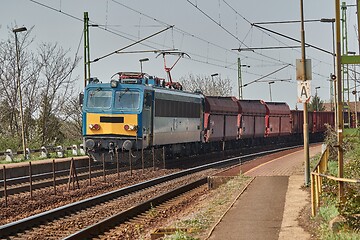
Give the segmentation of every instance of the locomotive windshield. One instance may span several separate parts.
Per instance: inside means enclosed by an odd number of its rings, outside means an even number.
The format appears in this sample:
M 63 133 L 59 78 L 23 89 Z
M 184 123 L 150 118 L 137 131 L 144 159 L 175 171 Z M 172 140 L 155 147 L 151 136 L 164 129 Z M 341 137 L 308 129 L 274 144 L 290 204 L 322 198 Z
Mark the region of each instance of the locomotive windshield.
M 140 93 L 135 91 L 129 91 L 128 89 L 124 89 L 126 90 L 116 91 L 115 96 L 115 109 L 131 110 L 135 110 L 139 109 L 140 97 Z
M 101 88 L 99 88 L 95 90 L 90 90 L 88 94 L 87 101 L 87 107 L 92 108 L 110 108 L 111 106 L 112 91 L 101 90 Z

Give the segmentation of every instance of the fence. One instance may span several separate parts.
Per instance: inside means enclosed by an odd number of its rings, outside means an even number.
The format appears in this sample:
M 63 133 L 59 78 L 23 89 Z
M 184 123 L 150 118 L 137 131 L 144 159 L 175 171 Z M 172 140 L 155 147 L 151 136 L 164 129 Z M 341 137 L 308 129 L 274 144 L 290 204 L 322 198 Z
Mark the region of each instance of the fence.
M 311 196 L 312 212 L 312 216 L 315 216 L 317 208 L 320 207 L 320 195 L 322 191 L 322 186 L 323 178 L 331 179 L 331 180 L 339 182 L 358 183 L 360 183 L 360 179 L 353 179 L 341 178 L 332 176 L 325 174 L 327 171 L 328 164 L 330 152 L 330 148 L 327 145 L 325 150 L 322 154 L 318 162 L 314 168 L 311 173 Z
M 39 153 L 39 157 L 42 158 L 48 158 L 50 157 L 50 153 L 56 153 L 56 156 L 60 158 L 64 157 L 65 151 L 67 151 L 71 150 L 72 155 L 74 156 L 81 155 L 85 155 L 85 151 L 83 145 L 84 144 L 80 144 L 79 148 L 77 145 L 73 145 L 69 147 L 55 146 L 44 146 L 39 149 L 32 149 L 26 148 L 26 159 L 30 159 L 30 155 L 33 153 Z M 18 155 L 22 155 L 24 151 L 16 151 L 14 152 L 10 149 L 8 149 L 4 152 L 0 152 L 0 157 L 5 157 L 5 161 L 11 162 L 13 161 L 15 156 Z

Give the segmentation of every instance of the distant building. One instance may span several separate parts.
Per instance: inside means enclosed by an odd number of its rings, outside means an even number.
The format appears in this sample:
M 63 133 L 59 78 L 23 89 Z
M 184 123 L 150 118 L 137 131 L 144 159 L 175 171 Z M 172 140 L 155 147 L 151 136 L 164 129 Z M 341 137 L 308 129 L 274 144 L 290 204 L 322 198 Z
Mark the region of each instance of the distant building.
M 357 112 L 357 118 L 358 124 L 359 126 L 360 118 L 360 102 L 349 102 L 350 109 L 349 107 L 350 113 L 350 120 L 349 118 L 348 111 L 348 107 L 347 109 L 348 104 L 347 102 L 343 102 L 343 113 L 344 113 L 343 117 L 344 123 L 344 127 L 349 127 L 349 119 L 350 121 L 350 126 L 351 128 L 355 128 L 356 126 L 356 117 L 355 112 Z M 325 111 L 330 111 L 334 110 L 330 103 L 323 103 L 324 107 L 325 107 Z

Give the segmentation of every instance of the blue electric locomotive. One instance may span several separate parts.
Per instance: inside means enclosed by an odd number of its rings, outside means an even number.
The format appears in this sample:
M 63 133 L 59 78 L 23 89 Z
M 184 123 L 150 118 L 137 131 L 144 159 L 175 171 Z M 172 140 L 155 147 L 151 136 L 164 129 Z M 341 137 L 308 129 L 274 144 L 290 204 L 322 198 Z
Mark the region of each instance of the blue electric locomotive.
M 148 148 L 154 146 L 166 146 L 174 153 L 181 152 L 185 145 L 195 142 L 200 143 L 203 138 L 203 113 L 204 95 L 197 93 L 191 93 L 165 87 L 165 83 L 163 79 L 150 76 L 144 73 L 124 72 L 120 72 L 116 74 L 120 77 L 107 83 L 102 83 L 93 80 L 86 86 L 84 94 L 83 113 L 83 133 L 86 150 L 90 154 L 98 161 L 100 154 L 105 153 L 108 159 L 114 155 L 116 149 L 120 150 L 124 149 L 126 150 Z

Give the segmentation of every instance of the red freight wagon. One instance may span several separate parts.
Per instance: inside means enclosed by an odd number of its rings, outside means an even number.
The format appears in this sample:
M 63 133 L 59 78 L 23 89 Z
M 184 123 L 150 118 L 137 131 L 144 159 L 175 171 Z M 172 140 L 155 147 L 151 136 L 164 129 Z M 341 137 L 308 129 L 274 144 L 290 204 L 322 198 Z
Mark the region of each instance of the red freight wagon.
M 239 105 L 239 109 L 241 117 L 240 138 L 251 138 L 264 137 L 265 131 L 265 123 L 266 109 L 264 105 L 262 104 L 260 100 L 238 100 L 237 102 Z
M 303 132 L 303 111 L 297 110 L 291 110 L 291 126 L 292 124 L 291 130 L 292 128 L 291 133 L 294 134 L 299 134 Z
M 326 131 L 326 127 L 325 124 L 330 124 L 328 125 L 334 126 L 335 121 L 335 117 L 334 112 L 328 112 L 322 111 L 320 112 L 313 112 L 313 133 L 320 132 L 324 132 Z
M 205 132 L 204 137 L 206 142 L 228 140 L 237 139 L 238 137 L 239 122 L 238 109 L 237 99 L 232 97 L 220 97 L 206 96 L 205 99 L 204 125 Z
M 291 110 L 291 123 L 292 127 L 291 127 L 293 135 L 294 134 L 299 133 L 303 133 L 303 125 L 304 121 L 303 110 Z M 313 131 L 314 126 L 313 123 L 313 116 L 312 112 L 308 112 L 308 129 L 309 133 L 312 133 Z
M 272 137 L 275 136 L 290 135 L 291 131 L 290 116 L 290 110 L 289 106 L 285 103 L 279 102 L 267 102 L 263 104 L 265 104 L 267 112 L 266 117 L 266 136 Z

